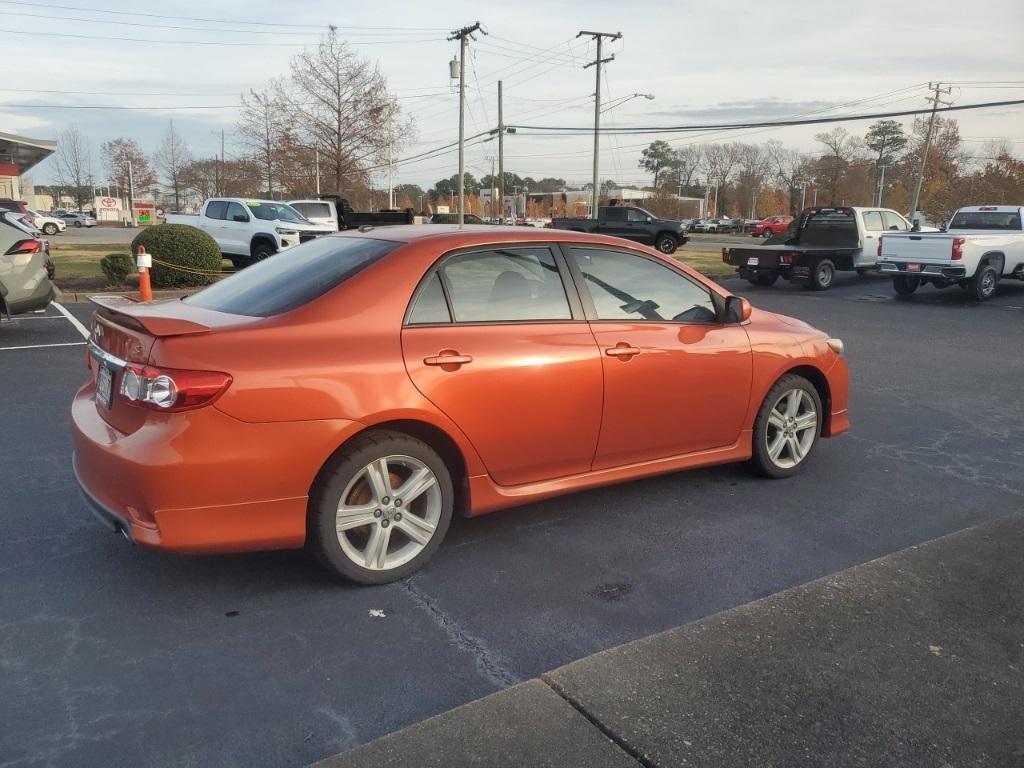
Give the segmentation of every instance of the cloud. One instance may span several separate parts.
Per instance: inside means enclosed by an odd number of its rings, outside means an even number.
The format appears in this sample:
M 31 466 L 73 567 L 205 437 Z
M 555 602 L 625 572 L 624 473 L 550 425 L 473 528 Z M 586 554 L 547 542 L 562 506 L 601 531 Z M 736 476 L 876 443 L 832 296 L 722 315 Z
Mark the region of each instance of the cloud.
M 709 121 L 730 121 L 770 119 L 822 112 L 838 107 L 841 102 L 817 100 L 789 101 L 778 99 L 758 99 L 756 100 L 728 101 L 701 107 L 679 105 L 667 110 L 656 111 L 645 113 L 651 116 L 695 119 Z

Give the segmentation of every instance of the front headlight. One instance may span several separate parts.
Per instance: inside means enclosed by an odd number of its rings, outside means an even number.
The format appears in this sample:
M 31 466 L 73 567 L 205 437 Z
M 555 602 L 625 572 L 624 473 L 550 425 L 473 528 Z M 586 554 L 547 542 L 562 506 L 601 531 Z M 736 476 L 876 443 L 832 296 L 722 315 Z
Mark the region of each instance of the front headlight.
M 838 355 L 844 355 L 844 344 L 842 340 L 837 338 L 829 338 L 826 343 L 832 351 Z
M 278 227 L 274 229 L 278 234 L 290 236 L 294 236 L 299 233 L 295 230 Z

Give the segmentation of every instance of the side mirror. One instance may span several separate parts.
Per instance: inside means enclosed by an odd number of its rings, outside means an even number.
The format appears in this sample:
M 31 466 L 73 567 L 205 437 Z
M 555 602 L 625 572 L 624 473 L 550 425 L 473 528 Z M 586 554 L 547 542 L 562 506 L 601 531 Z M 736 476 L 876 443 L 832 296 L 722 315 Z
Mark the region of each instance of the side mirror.
M 244 214 L 235 214 L 232 219 L 236 222 L 245 223 L 249 221 L 249 217 Z
M 654 219 L 650 217 L 647 217 L 646 222 L 647 223 L 649 224 L 654 222 Z
M 726 322 L 735 323 L 740 323 L 749 320 L 752 312 L 752 306 L 746 298 L 735 296 L 730 296 L 726 298 L 725 309 Z

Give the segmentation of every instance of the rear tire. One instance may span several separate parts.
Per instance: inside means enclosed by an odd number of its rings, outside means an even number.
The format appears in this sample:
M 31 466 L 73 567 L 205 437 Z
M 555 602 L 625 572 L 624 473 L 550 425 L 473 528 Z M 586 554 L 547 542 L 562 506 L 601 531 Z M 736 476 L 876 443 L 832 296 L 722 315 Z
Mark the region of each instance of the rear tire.
M 752 278 L 748 278 L 748 281 L 753 285 L 760 287 L 770 287 L 775 284 L 779 276 L 777 273 L 771 272 L 773 273 L 761 273 Z
M 667 255 L 675 252 L 678 246 L 677 238 L 668 234 L 662 234 L 656 239 L 655 244 L 656 249 L 660 252 Z
M 979 266 L 974 276 L 968 281 L 965 289 L 968 295 L 971 300 L 980 302 L 988 300 L 994 295 L 998 282 L 998 273 L 993 265 L 986 263 Z
M 894 276 L 893 281 L 893 287 L 895 292 L 902 297 L 909 297 L 915 292 L 920 285 L 920 278 L 903 276 Z
M 77 228 L 81 228 L 83 225 L 81 221 L 77 221 L 77 219 L 74 223 L 74 226 Z
M 454 501 L 453 483 L 447 467 L 435 451 L 426 443 L 405 434 L 389 431 L 373 431 L 357 437 L 345 449 L 330 460 L 315 482 L 309 500 L 308 547 L 319 560 L 334 573 L 361 584 L 373 585 L 387 583 L 406 577 L 424 565 L 439 547 L 450 525 Z
M 774 479 L 788 477 L 803 468 L 817 443 L 820 435 L 823 414 L 820 396 L 815 388 L 806 378 L 793 374 L 786 374 L 768 392 L 761 405 L 754 423 L 751 467 L 757 474 Z
M 835 264 L 829 259 L 822 259 L 812 266 L 808 283 L 808 287 L 813 290 L 819 291 L 828 290 L 831 286 L 834 280 L 835 272 Z

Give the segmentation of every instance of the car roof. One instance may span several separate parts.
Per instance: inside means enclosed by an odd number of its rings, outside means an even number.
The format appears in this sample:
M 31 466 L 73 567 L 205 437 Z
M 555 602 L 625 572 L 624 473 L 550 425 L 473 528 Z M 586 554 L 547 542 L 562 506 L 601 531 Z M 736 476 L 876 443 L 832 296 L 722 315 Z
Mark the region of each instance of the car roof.
M 448 248 L 453 248 L 509 242 L 572 242 L 611 245 L 636 249 L 639 244 L 606 235 L 577 232 L 562 229 L 489 225 L 465 225 L 460 229 L 457 224 L 419 225 L 414 224 L 378 227 L 367 227 L 328 235 L 332 237 L 365 237 L 404 243 L 433 242 Z

